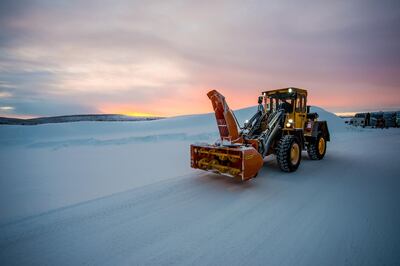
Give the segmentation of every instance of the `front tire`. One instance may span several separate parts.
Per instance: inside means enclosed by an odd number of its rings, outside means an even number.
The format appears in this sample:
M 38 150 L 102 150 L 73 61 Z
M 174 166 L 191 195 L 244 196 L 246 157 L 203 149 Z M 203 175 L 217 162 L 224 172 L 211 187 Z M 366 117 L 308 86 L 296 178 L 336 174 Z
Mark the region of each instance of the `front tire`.
M 309 157 L 312 160 L 322 160 L 326 152 L 326 139 L 323 137 L 325 136 L 319 135 L 316 140 L 310 143 L 309 144 L 307 150 Z
M 278 144 L 277 152 L 276 156 L 278 164 L 281 170 L 285 172 L 291 172 L 296 171 L 301 161 L 301 153 L 302 149 L 300 144 L 296 137 L 292 135 L 284 135 L 280 140 Z

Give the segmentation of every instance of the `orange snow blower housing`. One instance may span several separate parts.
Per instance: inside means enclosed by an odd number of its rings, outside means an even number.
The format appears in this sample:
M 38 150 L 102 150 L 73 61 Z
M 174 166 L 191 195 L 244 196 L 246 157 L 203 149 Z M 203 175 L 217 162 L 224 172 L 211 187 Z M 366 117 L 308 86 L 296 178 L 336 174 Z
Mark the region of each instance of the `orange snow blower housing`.
M 211 91 L 207 94 L 212 103 L 220 136 L 219 140 L 214 144 L 199 144 L 191 145 L 191 167 L 221 174 L 245 180 L 255 177 L 263 165 L 263 158 L 270 154 L 276 154 L 278 164 L 283 171 L 290 172 L 297 170 L 301 160 L 301 151 L 306 148 L 311 159 L 322 159 L 326 151 L 326 142 L 330 139 L 327 123 L 323 121 L 317 121 L 318 115 L 314 113 L 309 113 L 310 108 L 306 106 L 307 91 L 295 88 L 282 89 L 264 92 L 258 101 L 259 105 L 256 113 L 250 120 L 246 120 L 243 129 L 239 125 L 233 112 L 228 106 L 223 95 L 215 90 Z

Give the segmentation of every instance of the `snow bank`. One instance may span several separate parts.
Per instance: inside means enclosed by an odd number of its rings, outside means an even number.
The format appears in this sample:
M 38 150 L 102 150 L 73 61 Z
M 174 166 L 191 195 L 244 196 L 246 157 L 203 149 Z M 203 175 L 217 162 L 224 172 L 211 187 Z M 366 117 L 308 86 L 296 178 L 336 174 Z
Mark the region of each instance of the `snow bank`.
M 331 133 L 337 133 L 346 131 L 346 126 L 344 120 L 336 115 L 321 108 L 320 107 L 312 106 L 310 112 L 315 112 L 319 114 L 319 120 L 323 120 L 327 121 L 328 125 L 328 127 Z

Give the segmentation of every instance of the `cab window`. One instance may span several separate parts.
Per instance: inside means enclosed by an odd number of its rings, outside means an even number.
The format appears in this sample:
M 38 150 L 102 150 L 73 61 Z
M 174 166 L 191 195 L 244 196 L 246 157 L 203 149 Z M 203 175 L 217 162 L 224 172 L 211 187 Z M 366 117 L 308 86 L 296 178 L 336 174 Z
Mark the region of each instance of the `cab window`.
M 303 98 L 304 97 L 300 96 L 298 98 L 297 96 L 296 103 L 296 112 L 302 112 L 303 108 L 302 102 L 304 101 L 302 100 Z

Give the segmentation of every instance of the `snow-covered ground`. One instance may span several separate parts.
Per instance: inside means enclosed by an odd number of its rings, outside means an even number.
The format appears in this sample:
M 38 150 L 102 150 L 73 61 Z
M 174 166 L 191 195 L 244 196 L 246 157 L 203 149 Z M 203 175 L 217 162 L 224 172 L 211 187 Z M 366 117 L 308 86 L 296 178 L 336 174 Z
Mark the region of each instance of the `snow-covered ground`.
M 34 126 L 0 126 L 0 264 L 55 265 L 93 264 L 114 265 L 170 264 L 225 265 L 247 264 L 281 265 L 398 265 L 400 261 L 400 193 L 400 158 L 400 130 L 348 129 L 339 117 L 315 107 L 321 118 L 328 121 L 332 136 L 326 157 L 321 161 L 308 160 L 305 152 L 298 172 L 288 174 L 280 171 L 273 157 L 267 159 L 258 177 L 248 182 L 240 183 L 228 178 L 191 169 L 189 165 L 189 144 L 195 142 L 211 142 L 218 138 L 213 114 L 186 116 L 154 121 L 128 122 L 83 122 Z M 255 108 L 247 108 L 236 113 L 240 121 L 250 117 Z

